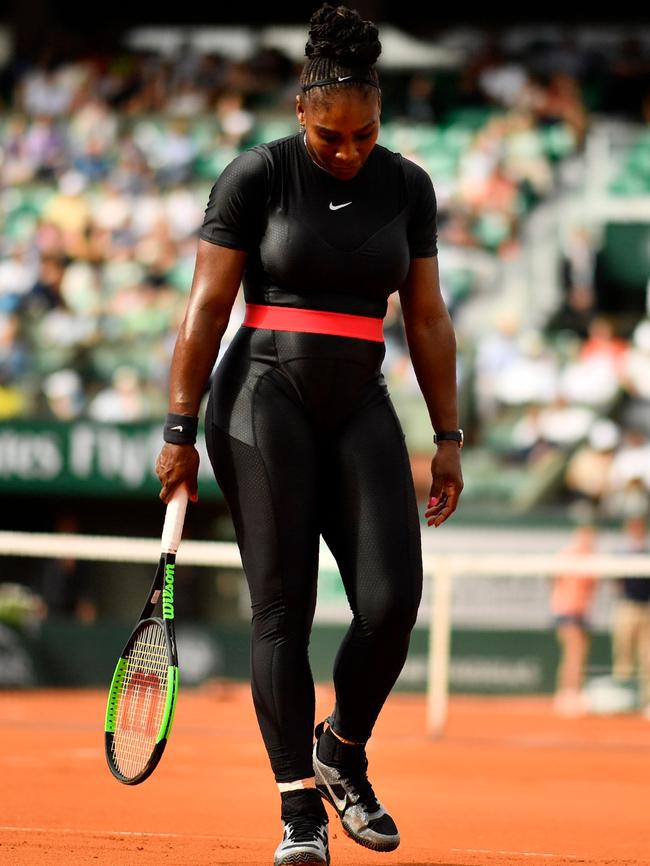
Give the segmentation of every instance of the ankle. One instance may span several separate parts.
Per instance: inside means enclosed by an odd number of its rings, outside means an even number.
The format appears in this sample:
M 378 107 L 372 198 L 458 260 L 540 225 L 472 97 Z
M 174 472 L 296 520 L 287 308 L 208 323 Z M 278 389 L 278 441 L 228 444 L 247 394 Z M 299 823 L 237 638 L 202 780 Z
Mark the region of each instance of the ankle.
M 327 817 L 320 793 L 314 788 L 303 788 L 305 789 L 287 791 L 281 793 L 281 816 L 282 820 L 286 821 L 301 817 L 308 816 L 320 821 L 326 821 Z
M 357 764 L 365 759 L 365 745 L 361 743 L 355 743 L 342 739 L 336 735 L 332 728 L 328 727 L 319 738 L 317 748 L 317 757 L 328 765 L 336 767 L 344 767 Z

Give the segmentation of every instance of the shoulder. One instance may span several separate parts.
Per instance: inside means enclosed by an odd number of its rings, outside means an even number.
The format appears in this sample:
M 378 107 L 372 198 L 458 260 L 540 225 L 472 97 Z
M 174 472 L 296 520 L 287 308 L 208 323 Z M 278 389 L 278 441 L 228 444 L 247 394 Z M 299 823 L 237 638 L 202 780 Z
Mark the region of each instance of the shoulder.
M 297 150 L 297 142 L 298 136 L 294 135 L 264 143 L 258 144 L 242 152 L 233 159 L 224 170 L 221 176 L 226 175 L 230 179 L 238 179 L 244 182 L 269 182 L 274 172 L 281 167 L 287 160 L 292 161 Z
M 259 182 L 266 182 L 271 166 L 271 159 L 266 145 L 258 145 L 240 153 L 225 167 L 218 180 L 230 184 L 241 184 L 246 185 Z
M 401 160 L 403 171 L 409 188 L 418 192 L 429 192 L 433 193 L 433 185 L 432 180 L 429 174 L 424 168 L 408 158 L 399 155 Z
M 398 152 L 390 150 L 382 145 L 376 145 L 377 157 L 386 168 L 392 167 L 401 174 L 409 192 L 416 195 L 434 195 L 433 184 L 429 173 L 420 165 Z

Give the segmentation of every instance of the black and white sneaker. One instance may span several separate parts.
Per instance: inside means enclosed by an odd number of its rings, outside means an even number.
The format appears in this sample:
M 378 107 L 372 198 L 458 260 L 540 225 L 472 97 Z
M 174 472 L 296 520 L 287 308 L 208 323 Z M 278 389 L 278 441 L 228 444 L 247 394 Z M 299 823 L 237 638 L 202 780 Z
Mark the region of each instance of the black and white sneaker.
M 289 819 L 283 822 L 283 838 L 274 855 L 274 866 L 289 866 L 289 864 L 303 864 L 303 866 L 329 866 L 330 860 L 328 841 L 328 828 L 327 819 L 321 820 L 306 816 Z
M 400 843 L 400 835 L 394 821 L 376 797 L 367 776 L 368 763 L 363 746 L 352 746 L 351 749 L 354 760 L 344 766 L 336 767 L 323 763 L 318 756 L 319 741 L 324 732 L 324 727 L 322 723 L 316 728 L 316 742 L 313 753 L 313 761 L 317 791 L 333 806 L 340 818 L 344 831 L 358 844 L 376 851 L 391 851 L 397 848 Z

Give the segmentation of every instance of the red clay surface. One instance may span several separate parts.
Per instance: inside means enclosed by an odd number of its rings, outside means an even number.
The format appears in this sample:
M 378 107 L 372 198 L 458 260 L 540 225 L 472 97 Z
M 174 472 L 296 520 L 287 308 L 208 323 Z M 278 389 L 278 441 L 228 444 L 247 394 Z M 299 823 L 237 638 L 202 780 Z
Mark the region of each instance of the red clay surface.
M 332 865 L 433 866 L 491 864 L 646 864 L 650 865 L 648 794 L 650 783 L 650 721 L 637 717 L 594 717 L 570 721 L 553 717 L 548 699 L 453 699 L 446 737 L 436 742 L 426 739 L 424 702 L 421 697 L 393 695 L 385 708 L 368 750 L 373 785 L 400 825 L 403 843 L 393 854 L 378 854 L 359 847 L 345 837 L 330 812 Z M 0 692 L 0 863 L 4 866 L 63 864 L 70 866 L 230 866 L 237 863 L 270 866 L 280 835 L 278 797 L 258 733 L 247 686 L 224 686 L 181 692 L 174 728 L 166 753 L 152 778 L 133 789 L 119 784 L 109 773 L 103 757 L 104 693 L 92 691 Z M 331 691 L 318 688 L 319 718 L 331 709 Z

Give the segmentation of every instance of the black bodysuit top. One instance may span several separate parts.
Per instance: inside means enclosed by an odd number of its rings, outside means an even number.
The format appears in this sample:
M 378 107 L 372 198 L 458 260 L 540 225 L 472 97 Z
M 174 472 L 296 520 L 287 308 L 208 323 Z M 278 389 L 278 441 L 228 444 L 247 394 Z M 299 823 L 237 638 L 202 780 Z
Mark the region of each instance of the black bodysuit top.
M 220 176 L 212 189 L 199 237 L 216 244 L 249 252 L 243 280 L 245 300 L 249 303 L 287 306 L 379 317 L 386 315 L 387 297 L 401 285 L 407 275 L 411 258 L 436 256 L 436 199 L 429 175 L 415 163 L 377 144 L 356 176 L 350 180 L 338 180 L 313 162 L 306 148 L 303 132 L 289 137 L 254 147 L 237 156 Z

